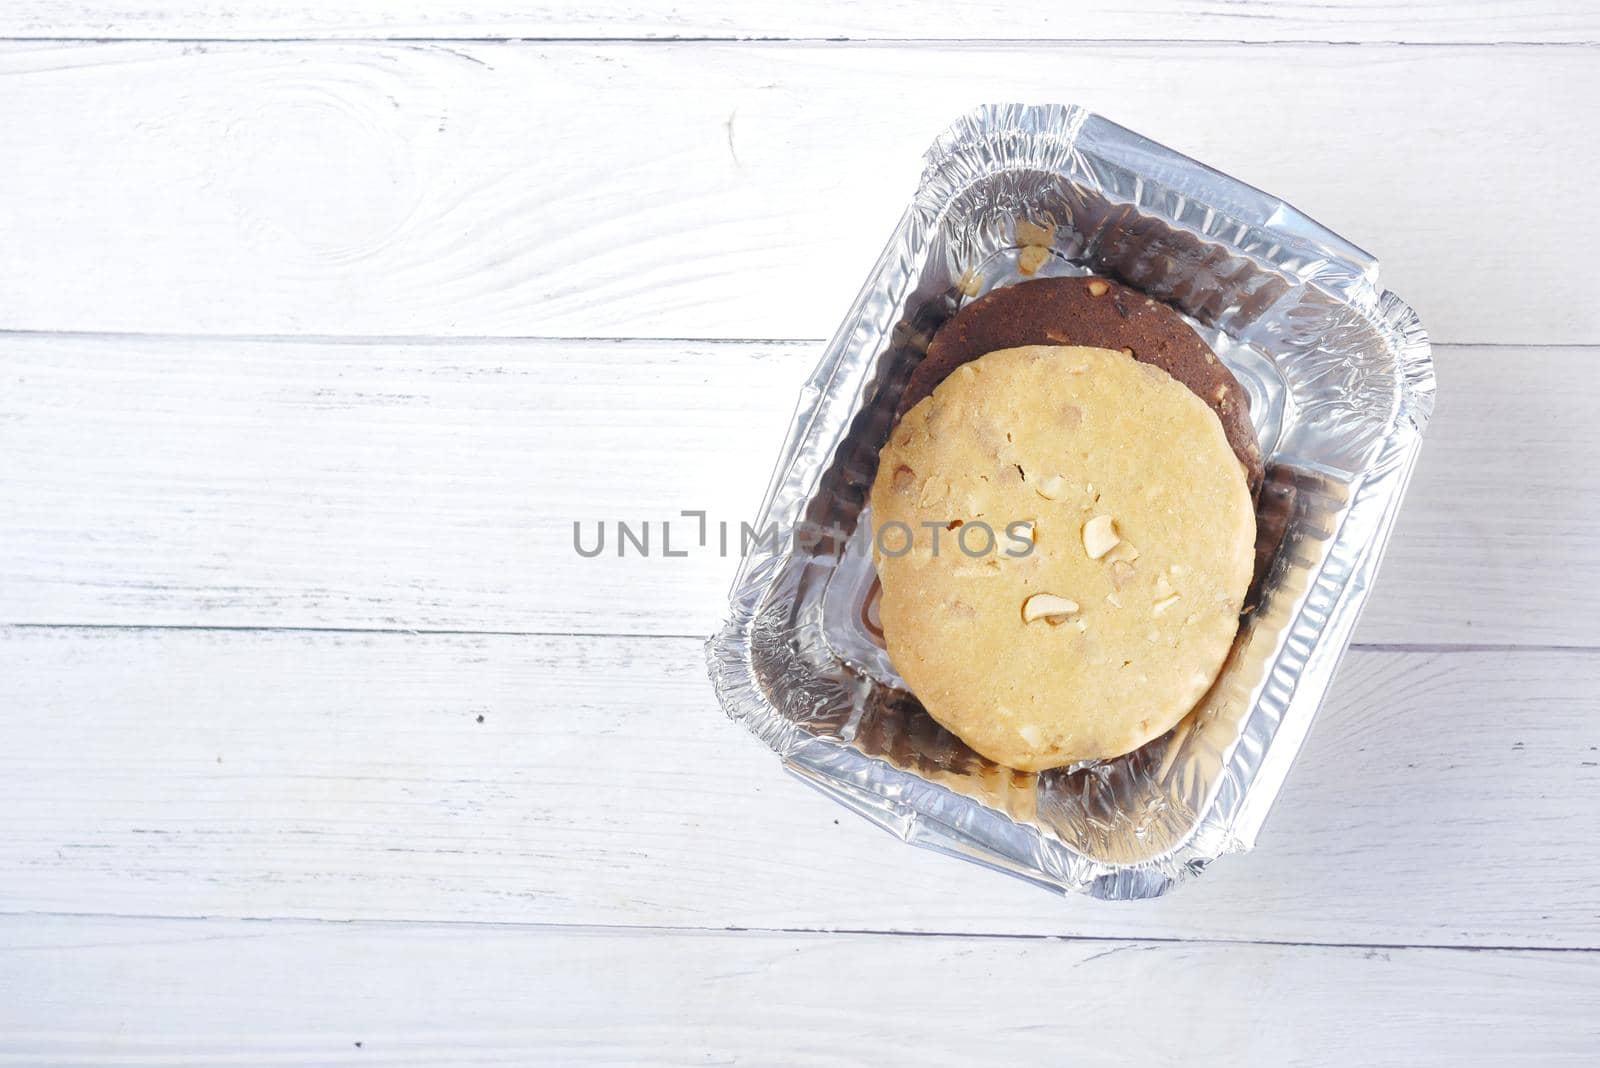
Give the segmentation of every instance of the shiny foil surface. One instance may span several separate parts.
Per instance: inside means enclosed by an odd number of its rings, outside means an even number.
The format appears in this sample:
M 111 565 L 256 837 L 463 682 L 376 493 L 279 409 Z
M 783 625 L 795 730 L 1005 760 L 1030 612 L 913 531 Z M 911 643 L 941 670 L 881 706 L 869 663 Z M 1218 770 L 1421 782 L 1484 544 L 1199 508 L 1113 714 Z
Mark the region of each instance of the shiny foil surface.
M 1429 342 L 1413 310 L 1379 286 L 1376 260 L 1283 202 L 1074 106 L 991 105 L 963 116 L 930 147 L 919 190 L 805 387 L 756 526 L 781 532 L 775 548 L 745 558 L 731 591 L 729 620 L 706 648 L 711 676 L 724 710 L 778 752 L 785 768 L 906 841 L 972 860 L 1056 890 L 1116 899 L 1156 897 L 1224 854 L 1251 848 L 1332 679 L 1379 563 L 1432 410 L 1434 383 Z M 1018 261 L 1037 276 L 1095 273 L 1119 280 L 1180 310 L 1248 391 L 1267 469 L 1258 522 L 1276 535 L 1261 551 L 1255 591 L 1226 665 L 1208 696 L 1174 730 L 1127 756 L 1038 774 L 1016 772 L 980 757 L 927 716 L 896 675 L 876 627 L 868 493 L 901 390 L 935 329 L 973 296 L 1025 278 Z

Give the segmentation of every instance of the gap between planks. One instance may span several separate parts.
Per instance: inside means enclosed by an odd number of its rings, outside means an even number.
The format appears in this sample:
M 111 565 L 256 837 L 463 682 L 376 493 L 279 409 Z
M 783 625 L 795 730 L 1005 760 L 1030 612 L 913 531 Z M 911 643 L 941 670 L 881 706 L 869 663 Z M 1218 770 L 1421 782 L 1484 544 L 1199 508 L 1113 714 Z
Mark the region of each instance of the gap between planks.
M 1515 5 L 1485 0 L 1325 0 L 1311 4 L 1274 4 L 1267 0 L 1212 0 L 1174 5 L 1168 0 L 1111 0 L 1094 5 L 1092 18 L 1073 17 L 1025 0 L 887 0 L 871 5 L 822 4 L 796 5 L 767 0 L 750 0 L 734 9 L 702 0 L 600 0 L 578 7 L 555 0 L 480 0 L 468 9 L 408 0 L 349 0 L 337 5 L 303 5 L 280 0 L 235 0 L 223 11 L 195 0 L 175 0 L 156 6 L 124 0 L 13 0 L 0 15 L 0 36 L 22 39 L 59 38 L 193 40 L 333 39 L 360 36 L 387 40 L 528 41 L 851 41 L 909 43 L 927 41 L 1010 40 L 1033 44 L 1064 40 L 1242 43 L 1463 42 L 1475 44 L 1577 42 L 1600 37 L 1600 20 L 1562 0 L 1521 0 Z
M 830 36 L 702 35 L 617 37 L 566 35 L 548 36 L 513 35 L 455 36 L 444 34 L 394 36 L 368 33 L 350 33 L 326 35 L 234 36 L 157 35 L 117 36 L 83 34 L 56 36 L 11 33 L 0 37 L 0 47 L 9 44 L 180 44 L 187 45 L 364 44 L 414 46 L 487 45 L 662 46 L 703 44 L 865 47 L 899 46 L 950 49 L 973 48 L 1129 47 L 1197 48 L 1202 47 L 1396 47 L 1426 49 L 1490 49 L 1498 47 L 1580 49 L 1600 46 L 1600 40 L 1549 41 L 1510 38 L 1490 40 L 1446 39 L 1425 41 L 1396 38 L 1160 38 L 1026 37 L 964 38 L 873 36 Z
M 381 333 L 322 334 L 134 331 L 7 328 L 0 325 L 0 339 L 169 342 L 215 342 L 253 344 L 368 346 L 399 345 L 436 346 L 558 344 L 686 344 L 723 347 L 813 347 L 829 344 L 829 337 L 758 337 L 629 335 L 489 334 L 473 335 Z M 1434 349 L 1583 353 L 1600 347 L 1591 342 L 1433 342 Z
M 232 625 L 136 623 L 11 622 L 0 621 L 0 630 L 158 631 L 280 634 L 372 635 L 412 635 L 422 637 L 502 637 L 613 640 L 686 641 L 703 642 L 712 636 L 707 634 L 640 632 L 603 632 L 540 630 L 452 629 L 266 625 Z M 1600 645 L 1557 644 L 1415 642 L 1357 642 L 1348 643 L 1347 649 L 1370 652 L 1405 654 L 1445 654 L 1511 652 L 1544 652 L 1586 654 L 1600 652 Z
M 95 922 L 227 923 L 291 926 L 328 926 L 337 928 L 475 930 L 490 931 L 694 936 L 785 935 L 808 937 L 876 937 L 986 941 L 1222 946 L 1262 946 L 1293 948 L 1383 950 L 1445 950 L 1462 953 L 1526 952 L 1531 953 L 1600 953 L 1600 946 L 1554 946 L 1512 943 L 1462 944 L 1427 942 L 1304 940 L 1162 935 L 1071 934 L 946 930 L 909 930 L 880 927 L 734 926 L 654 924 L 574 923 L 442 919 L 376 918 L 343 919 L 292 915 L 236 916 L 102 911 L 0 910 L 0 920 L 77 920 Z

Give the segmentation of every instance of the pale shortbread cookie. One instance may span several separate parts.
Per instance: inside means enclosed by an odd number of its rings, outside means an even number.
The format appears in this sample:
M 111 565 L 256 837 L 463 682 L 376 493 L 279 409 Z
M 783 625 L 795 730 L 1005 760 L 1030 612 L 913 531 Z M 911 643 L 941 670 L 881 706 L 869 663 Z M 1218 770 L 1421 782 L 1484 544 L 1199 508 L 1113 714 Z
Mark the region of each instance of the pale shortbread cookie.
M 1031 346 L 994 352 L 962 366 L 903 417 L 883 449 L 871 499 L 878 534 L 874 554 L 882 586 L 881 622 L 892 663 L 930 714 L 981 754 L 1002 764 L 1030 772 L 1129 752 L 1173 727 L 1209 689 L 1229 651 L 1252 572 L 1255 521 L 1245 478 L 1215 413 L 1191 391 L 1159 369 L 1105 348 Z M 978 520 L 995 530 L 994 551 L 974 558 L 961 550 L 982 551 L 988 542 Z M 1023 522 L 1032 522 L 1033 551 L 1019 557 L 1029 533 Z

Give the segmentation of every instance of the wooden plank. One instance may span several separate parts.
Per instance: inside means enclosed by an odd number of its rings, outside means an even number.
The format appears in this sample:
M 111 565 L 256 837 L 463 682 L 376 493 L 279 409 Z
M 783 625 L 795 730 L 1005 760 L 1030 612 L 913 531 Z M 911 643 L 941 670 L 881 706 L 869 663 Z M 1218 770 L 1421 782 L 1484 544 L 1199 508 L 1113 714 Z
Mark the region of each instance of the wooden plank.
M 0 46 L 0 125 L 9 164 L 1 170 L 0 328 L 188 333 L 822 338 L 832 333 L 912 193 L 927 144 L 979 100 L 1075 101 L 1284 197 L 1382 258 L 1385 284 L 1412 301 L 1441 342 L 1600 343 L 1600 311 L 1591 297 L 1586 257 L 1597 236 L 1585 212 L 1597 152 L 1585 100 L 1600 98 L 1600 69 L 1590 48 L 1147 45 L 944 46 L 304 43 L 127 43 Z
M 1224 861 L 1170 897 L 1127 907 L 1056 897 L 1003 876 L 901 844 L 781 773 L 775 757 L 718 712 L 697 642 L 687 640 L 108 629 L 0 628 L 0 705 L 9 711 L 0 768 L 0 911 L 141 914 L 1076 935 L 1474 946 L 1600 947 L 1600 917 L 1592 893 L 1600 868 L 1573 803 L 1600 787 L 1600 653 L 1352 651 L 1255 852 Z
M 1345 1063 L 1456 1067 L 1465 1064 L 1589 1065 L 1600 1050 L 1600 1026 L 1592 1010 L 1600 964 L 1596 954 L 1130 942 L 547 930 L 501 927 L 26 918 L 0 921 L 0 1059 L 32 1065 L 380 1064 L 733 1064 L 989 1064 L 996 1054 L 1054 1064 L 1071 1048 L 1073 1064 L 1187 1064 L 1200 1050 L 1239 1065 Z
M 9 335 L 0 346 L 0 622 L 23 623 L 208 625 L 700 635 L 720 624 L 735 560 L 721 557 L 714 525 L 704 549 L 688 508 L 729 526 L 736 556 L 739 524 L 752 518 L 818 345 L 627 342 L 329 343 Z M 1358 640 L 1365 643 L 1600 644 L 1600 432 L 1591 416 L 1600 402 L 1594 350 L 1440 349 L 1441 403 Z M 653 526 L 652 556 L 617 558 L 617 521 Z M 610 533 L 604 556 L 584 560 L 572 547 L 575 520 L 589 548 L 602 520 Z M 674 549 L 688 556 L 664 558 L 661 524 L 674 520 Z
M 175 0 L 155 6 L 133 0 L 15 0 L 0 12 L 0 37 L 49 37 L 229 39 L 301 37 L 556 38 L 781 38 L 961 40 L 965 39 L 1241 41 L 1566 42 L 1600 40 L 1600 23 L 1593 12 L 1560 0 L 1522 0 L 1514 5 L 1490 0 L 1383 2 L 1379 0 L 1328 0 L 1313 5 L 1251 0 L 1179 3 L 1174 0 L 1108 0 L 1089 9 L 1068 9 L 1013 0 L 885 1 L 873 4 L 793 4 L 756 0 L 732 6 L 707 0 L 591 3 L 525 2 L 425 3 L 420 0 L 346 0 L 338 4 L 316 5 L 275 0 L 234 0 L 222 9 L 193 0 Z
M 573 522 L 643 522 L 697 507 L 737 525 L 757 507 L 815 347 L 644 343 L 331 344 L 29 338 L 0 338 L 7 387 L 0 395 L 0 495 L 10 503 L 0 515 L 1 608 L 7 621 L 311 626 L 573 631 L 696 634 L 714 630 L 735 561 L 704 551 L 687 558 L 581 558 L 573 549 Z

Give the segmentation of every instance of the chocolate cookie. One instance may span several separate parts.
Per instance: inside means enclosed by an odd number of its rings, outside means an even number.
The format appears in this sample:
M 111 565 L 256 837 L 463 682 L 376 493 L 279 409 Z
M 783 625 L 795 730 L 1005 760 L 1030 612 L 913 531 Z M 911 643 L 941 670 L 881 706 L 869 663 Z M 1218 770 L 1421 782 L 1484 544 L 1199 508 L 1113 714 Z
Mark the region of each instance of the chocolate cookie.
M 898 409 L 902 414 L 931 393 L 956 368 L 989 352 L 1028 345 L 1090 346 L 1120 350 L 1159 368 L 1189 388 L 1217 414 L 1231 449 L 1243 467 L 1252 498 L 1257 494 L 1263 477 L 1263 460 L 1249 416 L 1249 397 L 1231 373 L 1173 309 L 1137 291 L 1106 279 L 1089 276 L 1036 279 L 997 289 L 965 306 L 933 335 L 926 357 L 911 375 Z

